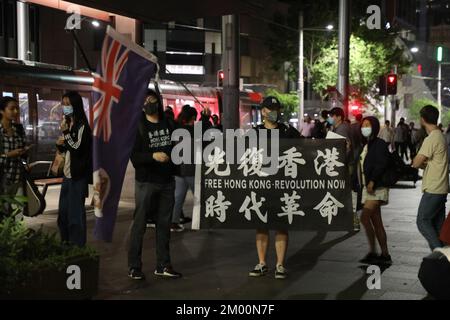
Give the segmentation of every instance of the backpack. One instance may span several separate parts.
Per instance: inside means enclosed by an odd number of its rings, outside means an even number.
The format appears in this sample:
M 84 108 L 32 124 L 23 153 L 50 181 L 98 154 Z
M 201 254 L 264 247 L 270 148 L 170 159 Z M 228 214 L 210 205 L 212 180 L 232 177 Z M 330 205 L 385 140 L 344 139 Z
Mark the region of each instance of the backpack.
M 395 152 L 389 152 L 389 155 L 388 164 L 384 173 L 381 179 L 382 185 L 386 187 L 391 187 L 395 185 L 400 179 L 402 175 L 405 165 L 403 161 L 398 154 L 398 153 L 394 151 Z

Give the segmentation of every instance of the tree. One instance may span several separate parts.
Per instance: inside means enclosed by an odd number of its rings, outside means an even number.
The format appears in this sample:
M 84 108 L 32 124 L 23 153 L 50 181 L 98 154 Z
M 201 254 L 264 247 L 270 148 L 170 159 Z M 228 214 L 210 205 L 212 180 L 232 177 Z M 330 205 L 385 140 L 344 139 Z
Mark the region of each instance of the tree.
M 434 101 L 426 98 L 420 98 L 422 99 L 418 99 L 414 100 L 411 106 L 408 111 L 410 119 L 413 121 L 418 122 L 420 121 L 420 111 L 424 106 L 429 105 L 434 106 L 432 107 L 438 108 L 438 104 Z M 448 126 L 450 123 L 450 111 L 443 109 L 443 113 L 441 119 L 441 121 L 444 127 Z
M 394 29 L 369 30 L 364 24 L 368 16 L 366 12 L 367 6 L 381 1 L 369 0 L 360 0 L 352 3 L 351 27 L 352 31 L 350 65 L 350 81 L 358 90 L 361 97 L 367 94 L 376 95 L 373 86 L 377 81 L 379 76 L 391 70 L 397 64 L 398 74 L 407 73 L 410 65 L 404 53 L 404 49 L 400 46 Z M 287 61 L 291 63 L 288 72 L 290 80 L 298 80 L 298 12 L 303 10 L 305 19 L 304 27 L 323 28 L 331 22 L 337 27 L 338 7 L 338 1 L 320 0 L 305 0 L 303 1 L 289 1 L 291 6 L 288 14 L 275 13 L 274 18 L 275 23 L 270 26 L 271 32 L 268 36 L 267 42 L 271 55 L 274 69 L 278 70 Z M 306 31 L 304 52 L 307 82 L 312 83 L 314 91 L 324 97 L 323 90 L 330 86 L 336 86 L 338 57 L 336 32 L 324 32 Z
M 393 53 L 393 50 L 376 41 L 365 40 L 352 34 L 350 41 L 350 85 L 356 90 L 356 95 L 363 96 L 368 93 L 377 82 L 380 75 L 386 74 L 391 70 L 390 57 Z M 338 48 L 337 41 L 333 39 L 332 43 L 320 48 L 320 54 L 311 66 L 311 70 L 313 81 L 313 88 L 316 93 L 320 94 L 323 99 L 326 94 L 325 90 L 330 86 L 334 86 L 336 82 L 338 69 L 337 57 L 338 55 Z
M 280 102 L 283 108 L 283 110 L 282 110 L 285 115 L 289 115 L 288 119 L 292 113 L 294 113 L 298 112 L 299 100 L 298 96 L 296 92 L 286 93 L 287 94 L 281 93 L 275 89 L 269 88 L 271 89 L 266 90 L 265 95 L 266 96 L 273 96 L 277 98 Z

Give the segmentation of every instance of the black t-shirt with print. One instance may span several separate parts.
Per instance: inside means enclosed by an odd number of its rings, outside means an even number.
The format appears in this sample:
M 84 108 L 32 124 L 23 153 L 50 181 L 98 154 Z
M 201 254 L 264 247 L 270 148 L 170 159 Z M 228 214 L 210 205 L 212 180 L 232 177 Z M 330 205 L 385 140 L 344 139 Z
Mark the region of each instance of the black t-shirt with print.
M 164 164 L 153 159 L 153 154 L 157 152 L 165 152 L 170 158 L 172 149 L 171 135 L 173 128 L 165 121 L 161 121 L 158 123 L 153 123 L 149 121 L 144 117 L 139 125 L 136 138 L 131 157 L 131 160 L 136 170 L 135 179 L 140 182 L 148 182 L 165 184 L 173 181 L 174 167 L 172 160 Z

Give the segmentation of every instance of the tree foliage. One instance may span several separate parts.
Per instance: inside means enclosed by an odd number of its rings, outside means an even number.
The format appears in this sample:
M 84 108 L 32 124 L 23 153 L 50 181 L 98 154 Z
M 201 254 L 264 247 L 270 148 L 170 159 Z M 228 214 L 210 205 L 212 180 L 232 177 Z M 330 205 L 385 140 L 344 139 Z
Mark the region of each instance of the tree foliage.
M 351 25 L 352 35 L 350 43 L 350 83 L 363 96 L 371 91 L 379 76 L 389 72 L 396 65 L 399 74 L 408 73 L 410 64 L 404 53 L 404 49 L 400 46 L 394 29 L 369 30 L 364 24 L 368 16 L 366 12 L 367 7 L 372 4 L 377 4 L 377 1 L 362 0 L 352 3 Z M 328 24 L 338 25 L 338 1 L 318 0 L 306 0 L 304 1 L 292 1 L 287 16 L 277 12 L 274 16 L 275 24 L 271 25 L 267 43 L 272 56 L 272 67 L 278 70 L 286 61 L 290 62 L 288 70 L 288 74 L 291 80 L 298 80 L 298 54 L 299 50 L 298 35 L 298 17 L 299 11 L 304 11 L 304 28 L 323 28 Z M 324 98 L 323 90 L 330 86 L 335 86 L 337 81 L 338 58 L 337 39 L 337 32 L 309 31 L 304 32 L 305 37 L 304 52 L 304 61 L 307 74 L 305 75 L 308 82 L 313 84 L 313 90 Z
M 299 103 L 299 98 L 297 93 L 296 92 L 286 93 L 282 93 L 278 91 L 275 89 L 269 88 L 271 89 L 266 90 L 265 96 L 273 96 L 277 98 L 280 102 L 283 108 L 283 113 L 287 115 L 292 115 L 290 114 L 295 113 L 298 111 Z

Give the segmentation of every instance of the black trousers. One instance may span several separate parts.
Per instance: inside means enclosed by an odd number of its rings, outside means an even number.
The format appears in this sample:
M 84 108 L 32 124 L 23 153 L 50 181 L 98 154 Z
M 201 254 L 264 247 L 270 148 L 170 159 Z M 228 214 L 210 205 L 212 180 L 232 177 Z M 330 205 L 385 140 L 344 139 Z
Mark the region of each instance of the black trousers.
M 146 231 L 147 217 L 147 211 L 151 208 L 156 211 L 151 215 L 154 217 L 156 225 L 156 249 L 157 263 L 156 268 L 159 269 L 170 266 L 171 262 L 170 257 L 170 230 L 174 201 L 175 181 L 163 184 L 136 182 L 135 187 L 135 199 L 136 203 L 134 215 L 134 219 L 131 230 L 129 250 L 128 253 L 128 268 L 142 269 L 142 252 L 144 235 Z

